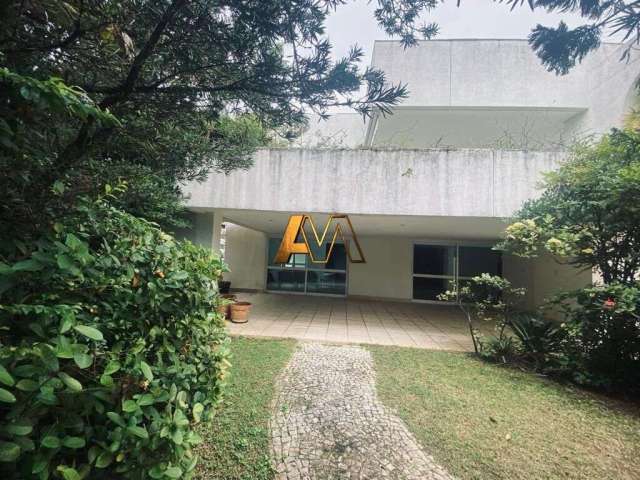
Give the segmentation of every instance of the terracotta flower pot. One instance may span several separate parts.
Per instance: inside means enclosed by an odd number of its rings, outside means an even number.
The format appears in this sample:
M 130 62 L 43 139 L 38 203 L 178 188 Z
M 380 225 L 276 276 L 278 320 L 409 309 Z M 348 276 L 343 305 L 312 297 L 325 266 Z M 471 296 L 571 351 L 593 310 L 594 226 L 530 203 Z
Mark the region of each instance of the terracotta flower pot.
M 237 296 L 233 294 L 224 294 L 219 296 L 222 298 L 221 303 L 216 309 L 217 312 L 222 315 L 227 319 L 231 318 L 230 317 L 230 305 L 236 301 Z
M 252 304 L 250 302 L 237 302 L 230 305 L 231 321 L 235 323 L 247 323 L 249 314 Z

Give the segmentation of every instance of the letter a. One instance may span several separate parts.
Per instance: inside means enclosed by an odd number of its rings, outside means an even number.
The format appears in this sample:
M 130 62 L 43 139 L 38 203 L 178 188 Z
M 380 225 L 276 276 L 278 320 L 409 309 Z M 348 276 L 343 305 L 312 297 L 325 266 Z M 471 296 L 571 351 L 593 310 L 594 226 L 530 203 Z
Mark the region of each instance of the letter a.
M 306 243 L 297 243 L 296 240 L 302 224 L 305 218 L 305 215 L 292 215 L 289 219 L 287 226 L 284 233 L 282 241 L 276 254 L 274 259 L 274 263 L 279 264 L 283 264 L 288 263 L 291 255 L 295 253 L 308 254 L 309 250 Z

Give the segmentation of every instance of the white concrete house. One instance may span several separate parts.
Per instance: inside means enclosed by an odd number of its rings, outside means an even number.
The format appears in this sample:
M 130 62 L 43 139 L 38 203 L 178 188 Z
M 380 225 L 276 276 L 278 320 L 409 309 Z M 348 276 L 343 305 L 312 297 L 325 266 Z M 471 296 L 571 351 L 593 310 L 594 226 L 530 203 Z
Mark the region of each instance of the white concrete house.
M 389 81 L 407 83 L 411 95 L 388 117 L 377 115 L 365 122 L 356 114 L 337 114 L 326 122 L 313 121 L 295 148 L 258 150 L 250 170 L 211 175 L 206 182 L 188 185 L 189 208 L 193 213 L 194 229 L 188 234 L 195 242 L 220 249 L 221 225 L 225 223 L 225 259 L 231 271 L 226 275 L 233 288 L 243 290 L 323 294 L 432 303 L 449 284 L 485 272 L 501 274 L 528 290 L 527 303 L 532 307 L 557 290 L 590 283 L 591 272 L 580 272 L 547 258 L 529 261 L 503 255 L 490 248 L 502 236 L 506 220 L 528 199 L 535 197 L 542 173 L 556 168 L 574 139 L 603 132 L 620 125 L 635 101 L 635 85 L 640 69 L 637 56 L 627 63 L 620 61 L 622 45 L 605 44 L 568 75 L 559 78 L 543 68 L 525 40 L 439 40 L 422 42 L 414 48 L 403 49 L 397 41 L 375 42 L 372 64 L 386 72 Z M 306 255 L 294 255 L 287 265 L 272 262 L 290 214 L 309 214 L 321 226 L 330 213 L 348 214 L 360 241 L 367 263 L 348 263 L 343 248 L 338 248 L 327 265 L 312 264 Z

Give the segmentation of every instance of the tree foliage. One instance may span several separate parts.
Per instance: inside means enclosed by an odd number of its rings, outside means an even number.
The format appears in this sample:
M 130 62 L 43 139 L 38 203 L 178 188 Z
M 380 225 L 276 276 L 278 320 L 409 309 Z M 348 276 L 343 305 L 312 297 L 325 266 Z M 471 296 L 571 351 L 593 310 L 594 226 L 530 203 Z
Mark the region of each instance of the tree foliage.
M 566 74 L 590 52 L 598 48 L 604 35 L 621 34 L 623 42 L 628 42 L 621 59 L 628 59 L 632 51 L 640 42 L 640 4 L 623 0 L 498 0 L 511 5 L 512 9 L 525 5 L 532 9 L 543 9 L 549 12 L 576 13 L 588 20 L 586 24 L 570 29 L 562 20 L 557 27 L 549 27 L 538 24 L 532 31 L 529 37 L 529 43 L 548 70 L 562 75 Z
M 355 46 L 345 57 L 335 60 L 323 26 L 329 13 L 344 2 L 334 0 L 264 1 L 164 0 L 159 1 L 9 0 L 0 6 L 0 65 L 17 78 L 68 85 L 93 106 L 118 118 L 120 122 L 104 123 L 94 116 L 62 115 L 58 104 L 36 109 L 6 75 L 0 81 L 0 112 L 7 135 L 31 148 L 31 163 L 20 160 L 20 152 L 3 147 L 1 162 L 15 172 L 12 184 L 0 186 L 22 192 L 22 200 L 30 203 L 30 213 L 44 211 L 52 183 L 72 175 L 83 191 L 128 177 L 134 165 L 138 180 L 144 171 L 144 190 L 131 183 L 128 195 L 139 195 L 125 204 L 135 205 L 134 213 L 143 213 L 164 224 L 171 224 L 180 197 L 179 184 L 204 177 L 210 170 L 225 172 L 250 166 L 252 152 L 272 135 L 291 135 L 310 110 L 325 116 L 333 106 L 349 106 L 366 116 L 376 109 L 386 113 L 407 94 L 406 86 L 389 84 L 380 70 L 358 67 L 364 52 Z M 420 24 L 419 14 L 436 6 L 437 0 L 379 0 L 375 16 L 389 34 L 399 36 L 406 46 L 416 42 L 416 38 L 435 34 L 434 28 Z M 139 209 L 141 197 L 155 191 L 165 193 L 166 204 Z M 147 196 L 146 204 L 154 202 L 160 195 Z M 28 177 L 29 181 L 16 185 L 14 180 Z M 170 214 L 161 215 L 166 206 Z
M 640 132 L 614 129 L 595 144 L 588 143 L 576 145 L 569 159 L 556 171 L 547 174 L 543 186 L 544 190 L 540 198 L 528 201 L 517 215 L 517 220 L 506 229 L 506 241 L 500 246 L 518 255 L 529 257 L 538 255 L 542 250 L 553 254 L 569 263 L 582 268 L 597 268 L 605 283 L 619 282 L 625 284 L 635 284 L 640 266 Z
M 640 368 L 640 134 L 636 130 L 613 130 L 597 142 L 578 145 L 557 171 L 548 174 L 543 184 L 544 190 L 539 199 L 528 201 L 506 231 L 506 237 L 500 247 L 522 257 L 534 257 L 544 253 L 551 254 L 559 261 L 589 270 L 594 269 L 600 274 L 600 281 L 575 291 L 564 292 L 549 300 L 564 313 L 563 338 L 554 351 L 537 351 L 545 360 L 538 359 L 539 364 L 550 364 L 579 383 L 637 393 Z M 530 347 L 541 343 L 528 339 Z M 538 329 L 536 335 L 544 333 Z

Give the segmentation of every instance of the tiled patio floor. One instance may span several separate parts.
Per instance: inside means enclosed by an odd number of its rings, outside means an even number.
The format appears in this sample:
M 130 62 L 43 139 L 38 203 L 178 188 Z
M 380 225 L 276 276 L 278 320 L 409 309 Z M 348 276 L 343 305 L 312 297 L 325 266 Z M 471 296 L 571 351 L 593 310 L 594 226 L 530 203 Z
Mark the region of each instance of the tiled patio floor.
M 331 342 L 391 345 L 439 350 L 468 351 L 473 349 L 466 322 L 458 307 L 413 303 L 356 300 L 339 298 L 275 294 L 241 294 L 238 299 L 252 302 L 253 306 L 248 322 L 244 324 L 227 323 L 230 334 L 235 335 L 290 338 Z M 492 330 L 492 325 L 484 325 L 480 328 L 488 333 Z

